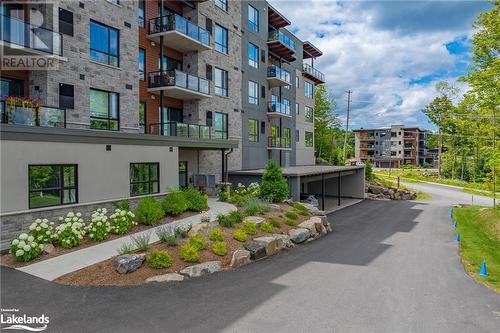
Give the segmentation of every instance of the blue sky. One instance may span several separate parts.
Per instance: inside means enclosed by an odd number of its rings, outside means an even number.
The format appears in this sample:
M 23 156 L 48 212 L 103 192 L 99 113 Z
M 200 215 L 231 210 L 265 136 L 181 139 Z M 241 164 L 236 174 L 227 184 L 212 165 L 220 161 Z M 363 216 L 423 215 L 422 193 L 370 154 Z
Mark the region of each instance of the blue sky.
M 485 1 L 347 1 L 313 0 L 306 1 L 270 0 L 271 4 L 291 20 L 293 25 L 288 28 L 301 39 L 310 41 L 322 50 L 324 55 L 316 61 L 315 66 L 326 75 L 328 87 L 338 103 L 337 113 L 344 122 L 346 111 L 346 90 L 354 91 L 350 128 L 385 126 L 396 123 L 433 129 L 426 118 L 419 111 L 436 96 L 435 84 L 444 79 L 466 91 L 466 85 L 455 80 L 465 74 L 470 63 L 470 41 L 473 33 L 472 24 L 478 13 L 489 10 L 491 5 Z

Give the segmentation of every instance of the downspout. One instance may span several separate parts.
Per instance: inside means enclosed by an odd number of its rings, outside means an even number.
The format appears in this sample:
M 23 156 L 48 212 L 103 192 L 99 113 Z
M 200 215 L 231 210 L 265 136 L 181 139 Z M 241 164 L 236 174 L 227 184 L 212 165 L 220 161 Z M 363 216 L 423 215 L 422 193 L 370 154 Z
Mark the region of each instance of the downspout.
M 225 181 L 228 181 L 228 155 L 230 155 L 233 151 L 235 149 L 231 148 L 230 149 L 227 153 L 224 154 L 224 163 L 226 167 L 225 168 L 225 173 L 224 175 Z

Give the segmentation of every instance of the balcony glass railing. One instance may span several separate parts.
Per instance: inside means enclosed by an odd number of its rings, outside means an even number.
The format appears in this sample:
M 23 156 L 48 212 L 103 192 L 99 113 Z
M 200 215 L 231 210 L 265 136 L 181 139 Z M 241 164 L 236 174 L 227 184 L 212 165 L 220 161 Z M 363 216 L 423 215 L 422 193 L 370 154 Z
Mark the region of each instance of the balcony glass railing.
M 17 45 L 23 47 L 43 52 L 54 55 L 62 56 L 62 34 L 42 27 L 30 25 L 30 24 L 20 20 L 3 15 L 1 15 L 1 26 L 0 33 L 2 41 Z
M 161 71 L 150 72 L 148 76 L 148 87 L 153 88 L 175 86 L 188 89 L 192 91 L 209 95 L 210 93 L 210 83 L 208 80 L 200 78 L 196 76 L 177 70 L 165 70 L 167 71 L 159 72 Z
M 290 105 L 281 103 L 279 102 L 274 102 L 274 101 L 269 103 L 268 112 L 271 113 L 278 113 L 282 115 L 290 116 Z
M 268 147 L 273 148 L 291 148 L 291 140 L 290 138 L 282 137 L 274 137 L 270 136 L 272 137 L 268 137 Z
M 175 31 L 179 32 L 198 41 L 203 44 L 210 46 L 210 35 L 208 31 L 187 20 L 187 19 L 179 15 L 175 14 L 170 14 L 168 15 L 154 18 L 149 20 L 149 34 L 153 34 L 162 32 Z
M 321 72 L 316 69 L 310 65 L 304 63 L 303 66 L 303 71 L 313 76 L 323 82 L 327 82 L 325 80 L 325 75 Z
M 284 34 L 282 31 L 275 30 L 269 32 L 268 41 L 270 42 L 275 41 L 279 41 L 292 50 L 295 51 L 295 45 L 294 41 Z
M 0 115 L 1 123 L 16 125 L 48 127 L 62 128 L 66 127 L 65 110 L 51 107 L 46 107 L 42 106 L 37 108 L 31 107 L 24 107 L 20 106 L 6 105 L 5 101 L 0 101 Z
M 160 123 L 149 124 L 149 134 L 153 134 L 166 136 L 179 137 L 198 139 L 204 140 L 207 139 L 214 139 L 215 137 L 212 132 L 212 127 L 203 125 L 190 124 L 171 121 L 163 123 L 163 129 Z
M 267 73 L 267 77 L 270 78 L 277 78 L 282 80 L 290 84 L 291 84 L 291 80 L 289 72 L 277 66 L 273 65 L 273 66 L 268 67 Z

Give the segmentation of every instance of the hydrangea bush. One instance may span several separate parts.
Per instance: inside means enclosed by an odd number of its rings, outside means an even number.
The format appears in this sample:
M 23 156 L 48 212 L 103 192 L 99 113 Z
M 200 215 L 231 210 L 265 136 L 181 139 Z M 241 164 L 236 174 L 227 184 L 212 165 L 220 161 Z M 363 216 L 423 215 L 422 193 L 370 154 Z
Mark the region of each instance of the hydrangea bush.
M 42 251 L 42 245 L 40 245 L 35 241 L 35 237 L 31 235 L 25 233 L 21 233 L 19 237 L 13 240 L 10 248 L 9 252 L 13 257 L 17 261 L 21 261 L 26 262 L 30 261 L 34 259 L 40 255 Z
M 77 213 L 69 212 L 65 218 L 61 217 L 58 219 L 62 222 L 55 229 L 55 238 L 60 245 L 64 248 L 71 248 L 77 246 L 79 246 L 85 234 L 85 226 L 81 213 Z
M 86 228 L 89 238 L 95 241 L 101 241 L 105 240 L 108 236 L 108 234 L 111 230 L 111 225 L 109 221 L 107 215 L 106 217 L 107 212 L 106 208 L 98 208 L 91 216 L 91 222 Z
M 34 237 L 35 242 L 39 244 L 53 244 L 55 236 L 54 235 L 54 226 L 53 228 L 54 223 L 50 222 L 46 219 L 36 219 L 29 227 L 28 234 Z
M 111 222 L 111 232 L 114 234 L 122 235 L 127 233 L 134 225 L 138 224 L 132 220 L 135 218 L 135 214 L 130 211 L 117 208 L 114 213 L 110 216 Z

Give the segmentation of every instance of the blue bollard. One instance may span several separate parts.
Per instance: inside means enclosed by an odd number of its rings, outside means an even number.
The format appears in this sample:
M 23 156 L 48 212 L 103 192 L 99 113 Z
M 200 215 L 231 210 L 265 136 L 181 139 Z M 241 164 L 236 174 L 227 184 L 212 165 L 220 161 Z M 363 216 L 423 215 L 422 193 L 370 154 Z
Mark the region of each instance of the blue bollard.
M 488 276 L 486 264 L 485 260 L 483 260 L 481 266 L 479 275 L 484 277 Z
M 460 243 L 460 235 L 461 234 L 457 233 L 454 241 L 456 243 Z
M 449 214 L 450 219 L 454 218 L 453 217 L 453 208 L 451 208 Z
M 453 224 L 453 228 L 456 229 L 458 222 L 456 219 Z

